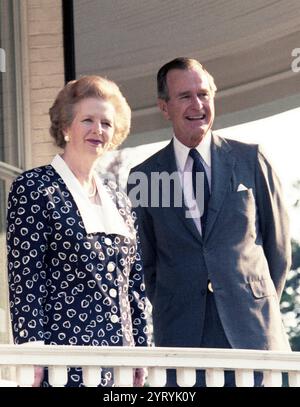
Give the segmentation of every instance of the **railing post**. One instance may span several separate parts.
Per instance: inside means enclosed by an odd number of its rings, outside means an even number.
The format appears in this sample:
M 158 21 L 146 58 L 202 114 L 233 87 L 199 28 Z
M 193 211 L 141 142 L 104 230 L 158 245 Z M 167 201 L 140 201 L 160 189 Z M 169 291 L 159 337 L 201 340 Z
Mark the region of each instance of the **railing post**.
M 23 365 L 19 365 L 16 369 L 16 378 L 17 382 L 20 387 L 30 387 L 33 385 L 34 381 L 34 366 Z
M 148 369 L 148 381 L 151 387 L 161 387 L 165 386 L 166 382 L 166 370 L 165 368 L 157 367 L 152 367 Z
M 17 383 L 11 380 L 0 379 L 0 387 L 17 387 L 18 385 Z
M 282 373 L 279 371 L 265 370 L 263 373 L 263 383 L 265 387 L 281 387 L 282 385 Z
M 177 368 L 176 371 L 176 376 L 177 384 L 181 387 L 192 387 L 196 382 L 196 373 L 195 368 Z
M 222 369 L 221 369 L 210 368 L 206 369 L 206 386 L 209 387 L 220 387 L 224 386 L 224 370 Z
M 300 372 L 296 372 L 292 371 L 294 372 L 288 372 L 288 376 L 289 386 L 292 387 L 300 387 Z
M 86 366 L 82 368 L 83 381 L 85 386 L 90 387 L 97 387 L 100 383 L 101 377 L 101 373 L 102 369 L 100 367 L 96 366 Z
M 115 367 L 114 370 L 114 382 L 116 387 L 132 387 L 133 385 L 133 371 L 132 367 Z
M 68 379 L 67 368 L 66 366 L 49 366 L 48 371 L 49 384 L 54 387 L 64 387 L 67 383 Z
M 254 374 L 252 370 L 235 369 L 235 378 L 236 386 L 239 387 L 253 387 L 254 385 Z

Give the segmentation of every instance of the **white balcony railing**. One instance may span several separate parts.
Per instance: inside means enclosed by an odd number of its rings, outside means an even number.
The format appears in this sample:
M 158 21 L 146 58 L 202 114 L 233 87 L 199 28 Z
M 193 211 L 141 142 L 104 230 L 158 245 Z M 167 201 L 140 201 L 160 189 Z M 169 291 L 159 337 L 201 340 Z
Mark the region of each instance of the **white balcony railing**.
M 204 369 L 206 373 L 206 382 L 208 387 L 219 387 L 224 385 L 224 370 L 235 370 L 237 387 L 252 387 L 254 383 L 253 371 L 264 371 L 264 387 L 282 387 L 282 373 L 286 372 L 288 376 L 288 386 L 293 387 L 300 387 L 300 352 L 285 352 L 221 349 L 178 348 L 108 347 L 71 346 L 38 346 L 0 345 L 0 363 L 1 375 L 0 386 L 16 385 L 21 386 L 31 386 L 34 375 L 33 365 L 48 366 L 50 384 L 57 387 L 64 386 L 67 380 L 67 366 L 81 366 L 83 370 L 83 378 L 86 386 L 98 386 L 100 378 L 100 369 L 106 367 L 114 367 L 115 386 L 122 387 L 132 387 L 132 369 L 139 367 L 148 367 L 148 384 L 152 387 L 158 387 L 166 385 L 166 368 L 176 368 L 178 385 L 186 387 L 193 386 L 195 382 L 195 369 Z M 9 376 L 13 371 L 13 376 Z

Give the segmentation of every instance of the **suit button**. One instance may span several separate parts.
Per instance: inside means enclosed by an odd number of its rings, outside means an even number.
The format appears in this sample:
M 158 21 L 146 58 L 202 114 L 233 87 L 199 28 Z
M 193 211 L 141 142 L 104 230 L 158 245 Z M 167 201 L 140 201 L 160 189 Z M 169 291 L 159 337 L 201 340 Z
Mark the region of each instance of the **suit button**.
M 112 245 L 112 240 L 111 239 L 106 237 L 104 240 L 104 243 L 109 246 Z
M 211 281 L 208 281 L 208 290 L 212 293 L 214 291 L 213 288 Z
M 109 290 L 109 295 L 113 298 L 117 297 L 117 290 L 112 288 L 112 289 Z
M 119 320 L 118 316 L 114 314 L 115 315 L 110 316 L 112 317 L 110 318 L 112 323 L 117 323 Z
M 114 271 L 116 266 L 115 267 L 115 263 L 111 261 L 107 264 L 107 270 L 110 272 Z

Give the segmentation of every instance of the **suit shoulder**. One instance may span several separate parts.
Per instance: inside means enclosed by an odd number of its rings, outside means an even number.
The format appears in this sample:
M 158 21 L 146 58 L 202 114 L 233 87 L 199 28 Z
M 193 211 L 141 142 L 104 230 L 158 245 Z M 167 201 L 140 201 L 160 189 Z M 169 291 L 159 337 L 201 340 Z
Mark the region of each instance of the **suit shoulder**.
M 142 171 L 148 168 L 151 168 L 156 165 L 157 160 L 160 155 L 160 151 L 156 153 L 149 157 L 141 163 L 132 168 L 131 171 L 132 172 Z
M 152 171 L 157 168 L 158 162 L 165 154 L 168 154 L 168 150 L 170 149 L 170 144 L 168 144 L 168 145 L 158 151 L 149 157 L 141 163 L 132 168 L 130 172 L 143 172 Z
M 253 161 L 257 161 L 259 153 L 260 148 L 259 144 L 255 143 L 248 143 L 232 139 L 226 138 L 221 138 L 223 141 L 229 148 L 232 154 L 239 160 L 243 160 L 253 162 Z
M 230 147 L 234 150 L 238 151 L 253 152 L 257 152 L 259 145 L 256 143 L 248 143 L 232 139 L 224 138 L 223 138 Z

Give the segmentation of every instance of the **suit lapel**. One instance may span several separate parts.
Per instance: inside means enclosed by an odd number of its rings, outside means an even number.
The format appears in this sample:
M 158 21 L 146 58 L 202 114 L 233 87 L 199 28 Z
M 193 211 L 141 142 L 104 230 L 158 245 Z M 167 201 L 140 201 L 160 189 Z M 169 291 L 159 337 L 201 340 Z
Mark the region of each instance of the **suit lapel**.
M 205 241 L 207 239 L 212 229 L 225 197 L 230 187 L 230 183 L 235 162 L 235 158 L 230 154 L 231 148 L 229 144 L 223 139 L 213 134 L 211 147 L 212 161 L 212 176 L 211 195 L 208 207 L 207 225 L 206 226 Z
M 170 198 L 172 210 L 177 215 L 179 220 L 198 241 L 199 239 L 202 243 L 202 238 L 197 229 L 193 219 L 186 216 L 188 209 L 185 205 L 183 193 L 182 188 L 180 192 L 182 200 L 181 199 L 182 204 L 179 208 L 172 205 L 173 200 L 172 191 L 171 194 L 171 200 Z M 158 162 L 158 166 L 161 171 L 165 171 L 171 174 L 178 171 L 176 162 L 175 151 L 174 153 L 173 139 L 165 148 L 159 158 Z M 179 179 L 178 177 L 178 182 L 180 182 Z M 162 193 L 162 191 L 159 192 Z

